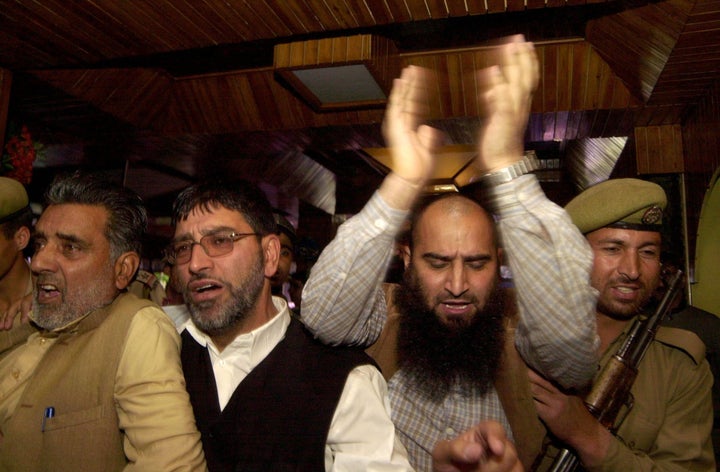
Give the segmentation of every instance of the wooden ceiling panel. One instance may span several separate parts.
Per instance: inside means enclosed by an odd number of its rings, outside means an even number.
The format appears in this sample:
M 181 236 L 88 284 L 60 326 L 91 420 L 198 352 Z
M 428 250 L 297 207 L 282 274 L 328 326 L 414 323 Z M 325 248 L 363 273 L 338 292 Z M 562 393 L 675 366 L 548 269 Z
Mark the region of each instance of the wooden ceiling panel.
M 171 90 L 171 81 L 163 71 L 148 69 L 138 69 L 130 71 L 123 69 L 71 69 L 62 71 L 50 70 L 33 71 L 34 76 L 62 90 L 72 96 L 79 97 L 95 106 L 99 109 L 118 118 L 141 128 L 153 128 L 157 116 L 167 107 Z
M 310 0 L 292 1 L 270 0 L 165 0 L 161 2 L 94 0 L 79 8 L 77 3 L 58 0 L 0 0 L 0 66 L 16 73 L 22 95 L 14 101 L 23 117 L 37 117 L 44 130 L 58 130 L 88 142 L 118 142 L 133 134 L 171 139 L 200 136 L 196 147 L 176 165 L 199 175 L 212 169 L 212 149 L 217 138 L 232 143 L 222 149 L 229 160 L 234 151 L 245 158 L 278 159 L 291 152 L 322 156 L 327 166 L 354 176 L 358 171 L 357 148 L 382 145 L 379 127 L 384 112 L 380 109 L 316 113 L 280 80 L 272 69 L 272 50 L 276 43 L 317 40 L 366 33 L 388 38 L 400 48 L 397 65 L 418 64 L 434 70 L 438 93 L 432 100 L 433 124 L 447 132 L 450 142 L 471 143 L 479 114 L 477 70 L 489 64 L 486 42 L 500 36 L 520 32 L 536 42 L 541 66 L 541 84 L 533 101 L 528 140 L 571 140 L 627 134 L 636 126 L 678 124 L 720 76 L 720 0 L 635 0 L 628 2 L 597 0 Z M 149 153 L 135 152 L 133 159 L 150 159 Z M 33 71 L 32 82 L 25 83 L 27 71 Z M 185 160 L 207 159 L 211 162 L 189 162 Z
M 710 89 L 720 75 L 720 6 L 720 2 L 709 0 L 697 0 L 691 7 L 685 26 L 668 58 L 647 105 L 684 105 L 697 103 Z
M 382 110 L 370 110 L 361 114 L 350 112 L 315 113 L 302 101 L 278 81 L 272 68 L 171 79 L 160 71 L 145 69 L 126 70 L 118 69 L 91 70 L 37 71 L 35 75 L 74 96 L 81 97 L 100 109 L 134 125 L 172 133 L 230 133 L 234 131 L 329 126 L 356 122 L 359 118 L 375 124 L 382 119 Z M 586 42 L 576 41 L 537 45 L 543 75 L 533 106 L 533 112 L 559 112 L 639 106 L 639 102 L 631 97 L 624 85 Z M 479 88 L 476 72 L 490 61 L 491 48 L 469 48 L 456 51 L 437 51 L 401 56 L 401 65 L 414 64 L 433 70 L 436 78 L 437 91 L 431 104 L 432 116 L 438 118 L 471 117 L 480 115 L 476 99 Z
M 661 73 L 685 23 L 687 2 L 683 0 L 667 0 L 661 9 L 654 3 L 627 10 L 617 14 L 600 18 L 589 23 L 586 31 L 587 39 L 599 52 L 619 77 L 621 77 L 633 94 L 647 101 L 651 95 Z M 666 19 L 675 16 L 679 21 L 655 21 L 661 18 Z
M 413 20 L 413 18 L 407 5 L 405 0 L 386 0 L 385 2 L 389 10 L 390 14 L 391 21 L 397 23 L 409 22 Z

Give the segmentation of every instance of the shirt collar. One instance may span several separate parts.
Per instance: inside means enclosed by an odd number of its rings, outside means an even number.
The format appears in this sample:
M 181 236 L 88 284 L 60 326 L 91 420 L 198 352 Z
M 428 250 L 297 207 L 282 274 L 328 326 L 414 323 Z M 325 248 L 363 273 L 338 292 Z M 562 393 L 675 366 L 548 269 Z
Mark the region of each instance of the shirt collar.
M 261 326 L 250 332 L 239 335 L 220 353 L 217 349 L 209 336 L 203 332 L 189 319 L 183 326 L 188 332 L 200 345 L 208 348 L 216 355 L 223 357 L 234 355 L 239 350 L 250 350 L 253 365 L 259 363 L 283 338 L 291 320 L 287 303 L 282 297 L 273 296 L 272 301 L 278 312 L 273 318 Z

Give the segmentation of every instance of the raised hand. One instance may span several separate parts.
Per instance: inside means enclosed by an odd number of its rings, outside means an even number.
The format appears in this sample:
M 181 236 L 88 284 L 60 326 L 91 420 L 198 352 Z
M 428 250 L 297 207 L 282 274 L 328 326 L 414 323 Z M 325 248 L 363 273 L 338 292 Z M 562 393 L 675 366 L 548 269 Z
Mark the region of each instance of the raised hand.
M 416 66 L 409 66 L 404 68 L 400 77 L 394 80 L 383 123 L 383 133 L 386 143 L 391 150 L 394 173 L 413 184 L 423 184 L 430 176 L 434 168 L 433 154 L 442 137 L 441 132 L 424 124 L 428 117 L 429 110 L 428 101 L 428 87 L 431 81 L 431 72 L 426 69 Z
M 509 166 L 523 157 L 524 149 L 524 136 L 531 108 L 532 96 L 537 87 L 539 79 L 539 66 L 533 43 L 525 41 L 523 35 L 517 35 L 510 38 L 496 49 L 493 55 L 497 64 L 479 71 L 477 75 L 481 92 L 478 97 L 482 111 L 482 124 L 478 136 L 478 155 L 474 164 L 482 171 L 488 172 Z

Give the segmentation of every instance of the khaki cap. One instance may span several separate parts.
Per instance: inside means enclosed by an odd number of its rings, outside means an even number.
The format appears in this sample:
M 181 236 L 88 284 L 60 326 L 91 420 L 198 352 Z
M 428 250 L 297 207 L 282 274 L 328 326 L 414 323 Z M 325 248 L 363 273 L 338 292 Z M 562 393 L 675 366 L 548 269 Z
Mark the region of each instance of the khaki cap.
M 633 178 L 607 180 L 588 188 L 568 203 L 565 207 L 573 222 L 583 234 L 608 226 L 647 231 L 660 231 L 662 220 L 663 212 L 667 204 L 667 197 L 662 187 L 655 183 Z
M 18 181 L 14 179 L 5 177 L 0 177 L 0 224 L 11 219 L 28 206 L 29 200 L 25 187 Z

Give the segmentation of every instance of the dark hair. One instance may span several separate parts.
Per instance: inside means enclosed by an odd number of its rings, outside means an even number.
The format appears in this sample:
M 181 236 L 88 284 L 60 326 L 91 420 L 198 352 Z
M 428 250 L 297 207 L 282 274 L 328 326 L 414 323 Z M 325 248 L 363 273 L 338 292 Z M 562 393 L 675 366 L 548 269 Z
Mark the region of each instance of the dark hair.
M 0 229 L 5 237 L 7 239 L 11 239 L 20 228 L 25 227 L 32 231 L 33 224 L 32 226 L 34 216 L 30 207 L 31 206 L 27 206 L 18 212 L 9 219 L 0 224 Z
M 108 222 L 105 233 L 110 245 L 111 255 L 114 259 L 124 252 L 134 251 L 140 254 L 142 247 L 142 240 L 147 227 L 147 214 L 141 197 L 134 192 L 100 175 L 82 173 L 78 171 L 55 178 L 45 195 L 45 205 L 78 204 L 104 207 L 108 213 Z
M 438 202 L 453 199 L 458 199 L 466 201 L 481 210 L 486 215 L 492 231 L 492 239 L 496 248 L 499 247 L 499 242 L 497 226 L 491 212 L 490 212 L 482 205 L 474 199 L 464 194 L 456 193 L 442 193 L 428 196 L 420 200 L 414 207 L 410 216 L 410 226 L 407 231 L 406 242 L 412 250 L 416 236 L 415 231 L 419 221 L 427 210 L 431 206 Z
M 187 219 L 192 211 L 197 207 L 205 211 L 210 211 L 213 206 L 221 206 L 238 212 L 243 216 L 254 232 L 258 233 L 259 237 L 276 233 L 277 227 L 273 215 L 272 208 L 265 195 L 258 187 L 245 180 L 236 180 L 230 181 L 217 178 L 195 184 L 185 189 L 178 195 L 173 204 L 172 223 L 174 227 L 180 221 Z

